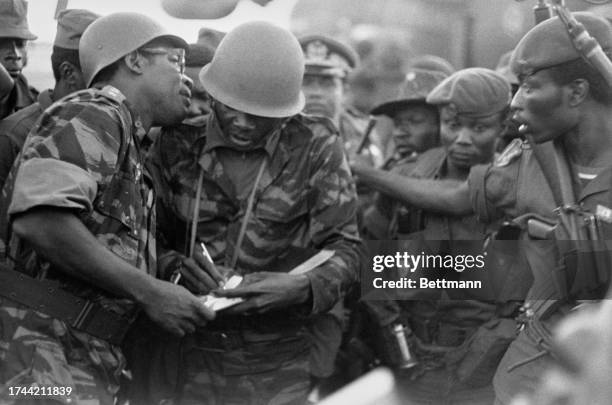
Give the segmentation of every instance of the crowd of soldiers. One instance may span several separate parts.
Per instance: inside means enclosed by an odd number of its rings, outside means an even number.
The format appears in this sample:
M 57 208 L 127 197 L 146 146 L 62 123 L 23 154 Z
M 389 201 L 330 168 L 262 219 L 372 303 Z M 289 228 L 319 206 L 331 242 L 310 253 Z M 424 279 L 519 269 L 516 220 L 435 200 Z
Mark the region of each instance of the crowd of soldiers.
M 204 27 L 191 45 L 144 14 L 123 12 L 100 16 L 87 10 L 69 9 L 58 12 L 51 64 L 56 86 L 38 93 L 21 73 L 27 62 L 27 42 L 37 38 L 28 27 L 25 0 L 0 0 L 0 371 L 0 403 L 127 404 L 312 404 L 379 365 L 393 369 L 400 401 L 407 404 L 607 404 L 612 398 L 608 382 L 612 373 L 610 304 L 606 301 L 612 257 L 605 241 L 612 230 L 612 91 L 601 74 L 576 47 L 561 20 L 553 16 L 529 30 L 495 70 L 477 66 L 458 70 L 436 55 L 414 58 L 395 96 L 364 112 L 348 104 L 349 78 L 360 62 L 356 51 L 339 40 L 318 33 L 301 37 L 267 22 L 247 22 L 224 34 Z M 418 289 L 370 300 L 358 284 L 373 255 L 365 241 L 388 241 L 408 253 L 461 254 L 467 240 L 488 255 L 485 270 L 489 282 L 483 290 Z M 594 13 L 572 13 L 605 52 L 612 51 L 612 24 Z M 390 132 L 376 124 L 384 119 L 392 123 Z M 305 265 L 325 252 L 331 253 L 309 267 Z

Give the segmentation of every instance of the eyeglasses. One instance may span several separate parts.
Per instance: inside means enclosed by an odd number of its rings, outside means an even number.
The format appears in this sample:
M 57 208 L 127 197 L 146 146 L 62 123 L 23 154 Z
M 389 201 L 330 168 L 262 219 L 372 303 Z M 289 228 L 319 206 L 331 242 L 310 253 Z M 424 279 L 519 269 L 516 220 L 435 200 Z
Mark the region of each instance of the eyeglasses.
M 184 74 L 185 68 L 185 50 L 181 48 L 173 48 L 169 49 L 165 48 L 141 48 L 137 51 L 144 53 L 155 55 L 168 55 L 168 61 L 175 65 L 180 74 Z

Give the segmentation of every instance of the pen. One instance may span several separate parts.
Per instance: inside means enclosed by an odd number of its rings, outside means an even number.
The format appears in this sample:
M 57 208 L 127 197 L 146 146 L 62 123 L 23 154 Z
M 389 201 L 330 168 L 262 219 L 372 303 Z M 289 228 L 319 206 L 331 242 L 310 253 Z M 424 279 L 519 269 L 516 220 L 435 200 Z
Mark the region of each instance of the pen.
M 200 242 L 200 246 L 202 250 L 202 252 L 205 258 L 210 261 L 214 266 L 214 262 L 204 243 L 202 242 Z M 219 286 L 223 288 L 225 284 L 225 278 L 224 276 L 224 280 L 219 282 Z

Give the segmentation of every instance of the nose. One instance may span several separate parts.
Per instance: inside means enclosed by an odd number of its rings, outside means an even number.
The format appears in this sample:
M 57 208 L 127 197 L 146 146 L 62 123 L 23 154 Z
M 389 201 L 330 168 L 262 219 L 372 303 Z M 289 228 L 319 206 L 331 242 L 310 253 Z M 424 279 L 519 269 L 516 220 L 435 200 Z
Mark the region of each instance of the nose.
M 457 132 L 457 136 L 455 140 L 455 143 L 462 144 L 466 144 L 468 145 L 472 143 L 471 134 L 471 129 L 466 126 L 464 126 Z
M 15 41 L 11 41 L 11 45 L 8 49 L 7 58 L 8 58 L 19 61 L 23 58 L 23 52 L 21 48 L 19 47 Z
M 233 120 L 233 124 L 237 127 L 238 127 L 244 130 L 253 130 L 255 127 L 253 120 L 249 117 L 249 115 L 243 112 L 238 111 L 237 110 Z
M 523 104 L 524 100 L 523 95 L 523 91 L 521 87 L 520 86 L 512 99 L 510 107 L 513 111 L 519 110 L 523 108 Z

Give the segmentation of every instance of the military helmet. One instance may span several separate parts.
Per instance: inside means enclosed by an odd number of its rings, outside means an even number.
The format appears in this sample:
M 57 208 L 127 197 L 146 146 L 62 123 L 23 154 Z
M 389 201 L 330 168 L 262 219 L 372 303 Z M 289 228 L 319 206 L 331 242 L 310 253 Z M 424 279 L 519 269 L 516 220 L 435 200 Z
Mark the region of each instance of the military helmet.
M 79 45 L 80 62 L 87 88 L 91 85 L 94 78 L 101 70 L 117 61 L 122 57 L 151 41 L 158 38 L 166 38 L 175 43 L 177 47 L 184 48 L 188 47 L 187 43 L 179 37 L 171 34 L 157 22 L 142 14 L 130 12 L 120 12 L 104 16 L 96 20 L 86 29 L 81 38 Z
M 396 97 L 377 106 L 371 110 L 370 114 L 375 115 L 386 115 L 391 117 L 400 110 L 415 104 L 427 104 L 426 99 L 428 94 L 441 82 L 449 75 L 438 71 L 418 69 L 413 69 L 407 73 Z
M 227 34 L 220 43 L 211 62 L 203 68 L 199 75 L 200 81 L 213 98 L 234 109 L 257 116 L 279 118 L 295 115 L 303 109 L 305 101 L 301 88 L 304 71 L 304 57 L 298 41 L 289 31 L 266 22 L 259 21 L 242 24 Z

